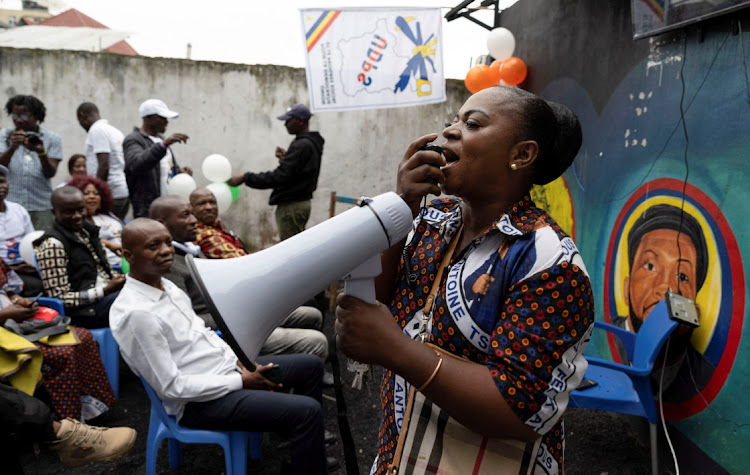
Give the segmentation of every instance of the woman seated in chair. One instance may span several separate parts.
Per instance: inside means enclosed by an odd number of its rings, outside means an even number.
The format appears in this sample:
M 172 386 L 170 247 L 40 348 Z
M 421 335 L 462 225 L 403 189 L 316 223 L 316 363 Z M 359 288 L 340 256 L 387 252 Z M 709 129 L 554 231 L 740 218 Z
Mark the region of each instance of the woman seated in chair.
M 116 400 L 102 363 L 98 346 L 90 331 L 86 329 L 70 326 L 65 334 L 45 338 L 46 343 L 36 342 L 35 345 L 42 351 L 42 384 L 49 396 L 49 402 L 60 418 L 68 417 L 79 420 L 91 419 L 105 412 Z M 7 319 L 21 322 L 35 315 L 38 309 L 37 303 L 27 298 L 23 298 L 11 292 L 6 291 L 7 277 L 10 267 L 0 258 L 0 326 L 5 326 Z
M 67 185 L 78 188 L 83 193 L 86 207 L 87 219 L 100 227 L 99 236 L 110 266 L 115 270 L 120 271 L 122 264 L 121 254 L 122 250 L 122 243 L 121 238 L 123 223 L 110 211 L 114 202 L 111 191 L 107 183 L 96 177 L 85 175 L 72 176 Z

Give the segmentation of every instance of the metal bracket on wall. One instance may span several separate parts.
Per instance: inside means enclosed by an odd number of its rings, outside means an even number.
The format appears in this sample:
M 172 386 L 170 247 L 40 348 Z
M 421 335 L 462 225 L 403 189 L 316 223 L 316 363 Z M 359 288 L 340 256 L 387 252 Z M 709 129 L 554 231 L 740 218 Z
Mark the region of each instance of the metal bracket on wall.
M 476 0 L 464 0 L 459 4 L 448 12 L 444 17 L 449 22 L 459 18 L 465 18 L 488 30 L 491 30 L 500 26 L 500 19 L 499 0 L 483 0 L 478 7 L 471 8 L 468 6 Z M 482 10 L 487 10 L 490 6 L 494 6 L 494 26 L 490 26 L 482 21 L 471 16 L 474 12 Z

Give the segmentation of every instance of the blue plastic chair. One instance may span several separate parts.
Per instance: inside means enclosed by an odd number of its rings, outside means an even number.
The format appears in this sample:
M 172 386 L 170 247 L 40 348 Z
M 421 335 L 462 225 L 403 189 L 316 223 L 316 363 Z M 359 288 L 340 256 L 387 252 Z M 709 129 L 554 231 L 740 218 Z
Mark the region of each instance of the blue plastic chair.
M 115 397 L 119 399 L 119 346 L 113 336 L 110 328 L 101 328 L 99 329 L 91 329 L 89 330 L 99 346 L 100 355 L 106 373 Z M 65 315 L 64 305 L 60 299 L 48 297 L 40 297 L 38 300 L 39 305 L 48 307 L 55 310 L 61 315 Z
M 598 358 L 586 356 L 589 365 L 584 378 L 595 380 L 597 385 L 584 390 L 576 390 L 571 392 L 569 407 L 596 409 L 639 416 L 647 418 L 650 425 L 652 472 L 658 474 L 657 430 L 658 414 L 651 389 L 650 376 L 656 359 L 662 347 L 679 322 L 671 319 L 665 300 L 657 304 L 644 321 L 637 334 L 606 323 L 595 321 L 595 327 L 612 333 L 621 339 L 632 365 L 620 364 Z
M 237 474 L 245 475 L 247 467 L 248 443 L 250 448 L 250 457 L 256 460 L 261 458 L 262 433 L 256 432 L 198 430 L 180 426 L 174 416 L 168 416 L 163 407 L 162 402 L 152 387 L 141 377 L 141 381 L 151 402 L 151 410 L 147 442 L 146 471 L 147 475 L 154 475 L 156 471 L 156 464 L 159 447 L 164 438 L 168 438 L 170 468 L 174 470 L 180 466 L 181 460 L 180 442 L 187 443 L 208 443 L 221 445 L 224 452 L 227 475 Z

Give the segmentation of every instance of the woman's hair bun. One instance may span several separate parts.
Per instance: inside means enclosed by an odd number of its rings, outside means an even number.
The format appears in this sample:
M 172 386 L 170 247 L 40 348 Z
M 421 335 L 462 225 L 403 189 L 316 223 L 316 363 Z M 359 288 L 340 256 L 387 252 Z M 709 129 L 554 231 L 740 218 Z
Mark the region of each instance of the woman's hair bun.
M 545 101 L 554 113 L 556 124 L 554 142 L 552 153 L 545 153 L 545 162 L 536 164 L 533 183 L 539 185 L 544 185 L 554 180 L 563 174 L 575 159 L 582 143 L 582 131 L 580 123 L 575 113 L 567 107 L 561 104 L 550 101 Z

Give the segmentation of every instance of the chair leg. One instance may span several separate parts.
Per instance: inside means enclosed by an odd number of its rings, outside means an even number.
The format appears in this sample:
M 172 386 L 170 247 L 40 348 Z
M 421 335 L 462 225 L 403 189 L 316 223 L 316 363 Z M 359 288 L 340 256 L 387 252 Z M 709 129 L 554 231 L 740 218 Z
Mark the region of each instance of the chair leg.
M 250 435 L 250 457 L 254 460 L 261 460 L 262 456 L 262 432 L 251 432 Z
M 169 457 L 169 461 L 170 469 L 174 470 L 179 468 L 181 464 L 181 450 L 180 443 L 177 439 L 169 438 L 168 441 Z
M 651 457 L 652 475 L 659 475 L 658 456 L 658 448 L 657 425 L 654 423 L 650 423 L 650 433 Z
M 157 418 L 152 414 L 149 426 L 147 441 L 146 468 L 146 475 L 156 475 L 156 461 L 158 453 L 158 447 L 159 443 L 157 434 L 159 422 Z
M 232 447 L 232 469 L 234 474 L 243 475 L 247 473 L 247 468 L 248 446 L 252 443 L 255 433 L 237 432 L 232 432 L 230 436 L 230 443 Z
M 108 373 L 108 378 L 115 397 L 119 399 L 119 364 L 120 360 L 119 347 L 110 330 L 107 335 L 106 352 L 106 369 Z

